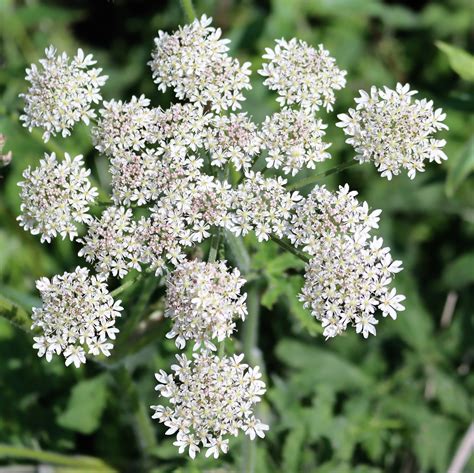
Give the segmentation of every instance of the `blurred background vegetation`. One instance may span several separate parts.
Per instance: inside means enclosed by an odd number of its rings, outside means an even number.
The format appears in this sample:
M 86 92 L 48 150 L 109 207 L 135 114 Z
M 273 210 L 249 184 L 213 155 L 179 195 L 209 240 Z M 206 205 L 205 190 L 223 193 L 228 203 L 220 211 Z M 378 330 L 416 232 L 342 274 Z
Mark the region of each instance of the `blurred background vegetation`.
M 370 165 L 358 166 L 326 180 L 329 187 L 348 182 L 373 207 L 383 209 L 380 233 L 397 258 L 403 260 L 405 270 L 396 277 L 396 287 L 407 296 L 406 308 L 397 321 L 384 320 L 377 326 L 378 336 L 365 340 L 351 332 L 325 343 L 318 326 L 295 299 L 302 282 L 302 264 L 270 243 L 257 246 L 251 237 L 244 242 L 251 256 L 249 269 L 259 288 L 262 306 L 257 357 L 263 363 L 269 388 L 259 416 L 272 426 L 267 438 L 256 443 L 256 472 L 316 472 L 321 473 L 446 472 L 473 417 L 474 309 L 474 106 L 472 57 L 465 54 L 473 44 L 472 0 L 416 1 L 349 0 L 195 0 L 196 13 L 210 15 L 232 41 L 233 54 L 253 62 L 253 87 L 244 106 L 257 121 L 278 108 L 273 97 L 264 89 L 257 74 L 261 54 L 276 38 L 296 36 L 314 45 L 322 42 L 348 73 L 348 86 L 337 94 L 336 111 L 325 117 L 333 159 L 318 169 L 323 170 L 352 157 L 340 130 L 332 126 L 338 113 L 348 110 L 358 89 L 407 82 L 447 111 L 447 163 L 432 165 L 412 182 L 405 175 L 386 182 Z M 163 286 L 151 283 L 124 293 L 125 306 L 144 313 L 145 321 L 125 344 L 119 338 L 117 352 L 108 367 L 93 362 L 79 369 L 66 368 L 59 358 L 49 363 L 37 358 L 30 336 L 0 318 L 0 465 L 54 464 L 58 471 L 144 471 L 165 472 L 245 471 L 238 438 L 225 458 L 189 462 L 178 453 L 157 423 L 150 424 L 148 406 L 156 401 L 153 372 L 168 368 L 176 350 L 173 343 L 163 338 L 167 323 L 160 320 Z M 19 212 L 18 182 L 25 167 L 36 163 L 45 151 L 84 153 L 98 181 L 107 186 L 106 160 L 95 156 L 86 127 L 78 126 L 69 140 L 55 139 L 44 145 L 39 133 L 30 134 L 17 123 L 22 106 L 17 94 L 25 90 L 24 68 L 39 59 L 49 43 L 72 54 L 79 46 L 94 54 L 110 78 L 103 91 L 105 98 L 129 99 L 133 94 L 146 94 L 154 104 L 166 106 L 173 97 L 158 93 L 146 64 L 158 29 L 172 30 L 185 20 L 178 1 L 116 0 L 24 1 L 0 0 L 0 132 L 8 138 L 3 152 L 12 151 L 12 164 L 0 170 L 0 309 L 7 298 L 28 311 L 39 303 L 34 280 L 70 270 L 80 263 L 74 243 L 58 241 L 46 246 L 18 227 L 15 219 Z M 464 466 L 464 472 L 474 472 L 474 459 Z M 234 254 L 229 247 L 226 257 L 233 261 Z

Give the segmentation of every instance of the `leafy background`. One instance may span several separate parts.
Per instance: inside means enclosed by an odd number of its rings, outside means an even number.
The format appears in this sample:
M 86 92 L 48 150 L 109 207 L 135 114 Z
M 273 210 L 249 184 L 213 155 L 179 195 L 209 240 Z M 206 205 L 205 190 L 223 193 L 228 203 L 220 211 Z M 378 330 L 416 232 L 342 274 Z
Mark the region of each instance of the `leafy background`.
M 339 93 L 335 112 L 327 116 L 333 159 L 319 170 L 352 158 L 341 131 L 332 126 L 337 114 L 350 107 L 358 89 L 407 82 L 448 112 L 447 153 L 450 159 L 441 166 L 432 165 L 412 182 L 403 175 L 390 182 L 380 178 L 371 166 L 358 166 L 326 180 L 329 187 L 348 181 L 372 207 L 384 209 L 380 232 L 396 257 L 404 261 L 405 270 L 397 276 L 397 288 L 407 296 L 406 310 L 397 321 L 381 320 L 377 336 L 366 341 L 350 332 L 326 343 L 317 324 L 295 299 L 303 280 L 301 263 L 271 243 L 257 245 L 250 237 L 243 242 L 250 257 L 243 262 L 235 242 L 225 247 L 228 260 L 246 266 L 261 303 L 258 350 L 253 355 L 264 367 L 269 389 L 259 415 L 272 426 L 267 437 L 256 444 L 256 472 L 374 473 L 379 472 L 445 472 L 473 416 L 474 209 L 473 58 L 459 49 L 469 50 L 473 37 L 471 0 L 384 2 L 380 0 L 196 0 L 196 12 L 211 15 L 232 41 L 233 52 L 258 68 L 264 47 L 271 46 L 274 38 L 296 36 L 316 45 L 322 41 L 348 73 L 348 86 Z M 239 438 L 234 441 L 229 455 L 217 461 L 201 458 L 193 463 L 178 455 L 161 426 L 149 422 L 149 405 L 156 402 L 153 372 L 169 367 L 176 348 L 162 337 L 168 324 L 161 319 L 163 286 L 147 279 L 141 286 L 122 293 L 128 312 L 144 318 L 138 328 L 127 327 L 127 318 L 120 321 L 122 330 L 131 332 L 125 343 L 122 337 L 109 364 L 90 363 L 80 369 L 66 369 L 60 360 L 40 361 L 31 347 L 31 336 L 0 318 L 0 465 L 53 463 L 59 471 L 144 471 L 167 472 L 246 471 Z M 105 98 L 127 98 L 144 92 L 156 104 L 167 105 L 173 97 L 157 93 L 147 63 L 157 29 L 172 29 L 185 21 L 178 1 L 149 2 L 145 0 L 29 1 L 0 0 L 0 131 L 8 138 L 4 151 L 13 151 L 12 165 L 0 170 L 0 312 L 8 299 L 27 311 L 40 302 L 34 286 L 35 279 L 72 269 L 79 263 L 76 245 L 62 240 L 46 246 L 19 228 L 15 219 L 19 212 L 18 183 L 26 166 L 37 163 L 45 150 L 85 154 L 97 180 L 107 187 L 106 160 L 96 159 L 85 127 L 79 125 L 69 140 L 56 139 L 44 146 L 38 133 L 30 134 L 17 123 L 21 105 L 17 95 L 25 89 L 24 68 L 42 56 L 44 48 L 51 43 L 71 53 L 79 46 L 94 53 L 110 78 L 104 89 Z M 253 74 L 253 87 L 245 106 L 257 121 L 276 109 L 276 102 Z M 472 457 L 463 471 L 474 472 Z M 241 350 L 238 340 L 230 349 Z

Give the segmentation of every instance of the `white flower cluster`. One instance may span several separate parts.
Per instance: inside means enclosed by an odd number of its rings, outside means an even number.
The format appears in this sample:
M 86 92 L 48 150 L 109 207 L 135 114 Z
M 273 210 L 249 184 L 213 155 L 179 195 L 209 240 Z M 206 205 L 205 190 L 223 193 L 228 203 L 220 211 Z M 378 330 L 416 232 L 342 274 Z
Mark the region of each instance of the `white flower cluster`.
M 316 318 L 321 321 L 324 328 L 324 335 L 329 338 L 338 335 L 351 323 L 366 339 L 369 334 L 376 334 L 375 326 L 378 322 L 374 315 L 378 308 L 384 317 L 388 315 L 395 319 L 398 311 L 405 310 L 400 303 L 406 298 L 402 295 L 397 295 L 395 288 L 389 289 L 394 274 L 401 271 L 401 262 L 392 260 L 389 248 L 384 248 L 382 238 L 370 237 L 370 231 L 378 226 L 380 210 L 370 212 L 366 202 L 360 205 L 356 198 L 357 192 L 352 192 L 347 185 L 340 187 L 338 192 L 332 193 L 323 187 L 316 186 L 307 198 L 299 204 L 293 217 L 290 238 L 296 246 L 302 246 L 312 257 L 306 269 L 305 282 L 300 298 Z
M 111 273 L 113 276 L 124 277 L 130 269 L 142 270 L 139 264 L 138 256 L 140 251 L 136 236 L 136 223 L 133 219 L 132 210 L 121 207 L 110 207 L 103 212 L 100 219 L 95 219 L 90 223 L 88 232 L 84 238 L 77 240 L 84 245 L 79 251 L 78 255 L 85 258 L 88 263 L 95 263 L 95 268 L 98 273 L 106 277 Z
M 301 198 L 298 192 L 288 192 L 285 188 L 286 180 L 281 177 L 275 178 L 266 178 L 260 173 L 251 171 L 245 174 L 245 180 L 231 193 L 232 225 L 227 228 L 237 235 L 245 235 L 251 231 L 255 231 L 258 241 L 268 240 L 272 233 L 281 238 L 286 231 L 291 212 L 295 205 Z
M 220 116 L 216 115 L 211 122 L 206 139 L 204 144 L 206 149 L 210 151 L 211 164 L 218 167 L 222 167 L 229 161 L 233 164 L 236 170 L 248 170 L 261 149 L 262 141 L 257 130 L 257 126 L 250 120 L 246 113 L 234 114 L 233 113 L 228 116 L 224 115 Z
M 162 397 L 168 399 L 169 405 L 157 405 L 152 407 L 156 412 L 152 415 L 167 427 L 166 435 L 176 434 L 177 439 L 174 443 L 182 454 L 186 450 L 193 459 L 201 448 L 205 448 L 207 457 L 213 455 L 216 459 L 221 453 L 227 453 L 229 441 L 228 436 L 237 436 L 240 430 L 253 439 L 257 436 L 263 438 L 269 427 L 254 416 L 253 409 L 254 405 L 259 402 L 266 389 L 265 383 L 261 380 L 261 374 L 258 367 L 252 368 L 242 362 L 243 355 L 219 358 L 206 350 L 193 354 L 193 360 L 189 360 L 185 355 L 176 355 L 178 363 L 171 366 L 173 374 L 168 374 L 162 370 L 155 375 L 158 382 L 156 389 Z
M 173 327 L 166 337 L 175 339 L 176 347 L 183 349 L 189 339 L 195 341 L 194 349 L 199 349 L 201 345 L 210 350 L 217 350 L 212 340 L 223 341 L 226 337 L 230 337 L 235 329 L 235 320 L 240 319 L 244 320 L 247 313 L 247 309 L 245 303 L 246 295 L 240 295 L 240 291 L 246 280 L 241 278 L 239 270 L 235 267 L 232 272 L 228 272 L 227 267 L 224 261 L 210 263 L 195 261 L 189 261 L 178 266 L 170 275 L 167 282 L 167 307 L 164 315 L 173 319 Z
M 34 64 L 26 70 L 26 80 L 32 83 L 26 94 L 21 94 L 25 101 L 25 113 L 19 118 L 30 131 L 35 127 L 44 129 L 43 138 L 46 143 L 51 136 L 60 133 L 64 137 L 69 136 L 72 128 L 76 122 L 82 121 L 88 125 L 90 119 L 95 117 L 95 112 L 91 108 L 91 103 L 97 103 L 101 100 L 100 89 L 106 82 L 108 76 L 101 76 L 102 68 L 89 68 L 96 63 L 91 54 L 85 56 L 81 48 L 77 52 L 71 62 L 66 52 L 56 56 L 56 49 L 51 46 L 45 50 L 46 58 L 39 61 L 41 68 Z
M 33 170 L 29 167 L 23 172 L 24 181 L 17 183 L 21 188 L 21 214 L 17 219 L 22 227 L 29 231 L 34 235 L 41 234 L 41 242 L 48 241 L 60 234 L 64 240 L 68 235 L 72 241 L 77 235 L 77 223 L 90 223 L 92 218 L 88 213 L 90 203 L 94 201 L 98 194 L 97 189 L 92 187 L 88 178 L 90 170 L 84 168 L 84 163 L 81 155 L 71 158 L 66 152 L 64 161 L 58 162 L 54 152 L 49 155 L 47 153 L 37 168 Z
M 249 69 L 250 63 L 240 64 L 238 60 L 229 56 L 227 44 L 230 40 L 221 39 L 221 30 L 210 26 L 212 19 L 204 16 L 170 34 L 160 31 L 155 39 L 155 49 L 149 64 L 152 70 L 154 80 L 158 85 L 160 90 L 164 92 L 168 87 L 172 87 L 178 99 L 186 99 L 204 106 L 209 104 L 212 110 L 218 113 L 223 110 L 241 108 L 240 102 L 245 99 L 241 91 L 251 88 L 249 78 L 251 72 Z
M 325 135 L 324 131 L 327 127 L 321 120 L 317 120 L 304 111 L 300 110 L 285 109 L 266 118 L 261 131 L 264 149 L 269 150 L 266 160 L 268 168 L 283 169 L 284 173 L 294 175 L 304 167 L 314 169 L 316 163 L 331 158 L 330 154 L 326 151 L 331 145 L 323 142 L 321 138 Z
M 303 41 L 294 38 L 289 41 L 282 39 L 276 40 L 275 50 L 266 47 L 266 54 L 262 57 L 270 62 L 262 64 L 262 69 L 257 72 L 266 78 L 263 83 L 271 90 L 276 91 L 279 96 L 277 100 L 282 107 L 296 104 L 309 111 L 313 112 L 322 107 L 328 111 L 332 111 L 335 100 L 334 91 L 342 89 L 346 85 L 345 72 L 339 69 L 335 64 L 335 60 L 320 43 L 317 50 Z
M 195 181 L 185 180 L 178 181 L 172 190 L 161 198 L 151 210 L 150 216 L 141 218 L 137 226 L 137 238 L 140 245 L 141 253 L 140 258 L 143 263 L 150 265 L 157 275 L 161 274 L 167 262 L 177 265 L 185 259 L 184 247 L 188 247 L 200 242 L 211 235 L 210 231 L 213 226 L 225 227 L 231 225 L 228 213 L 229 203 L 229 184 L 221 182 L 208 175 L 200 175 Z
M 114 301 L 103 280 L 95 276 L 89 277 L 89 271 L 84 268 L 77 267 L 74 272 L 55 276 L 51 280 L 42 277 L 36 284 L 43 302 L 42 308 L 34 308 L 32 318 L 33 322 L 32 329 L 41 329 L 42 335 L 34 338 L 35 343 L 33 347 L 37 349 L 40 357 L 45 356 L 47 361 L 51 361 L 53 354 L 63 354 L 66 366 L 73 364 L 77 367 L 86 362 L 85 354 L 110 356 L 110 351 L 113 347 L 110 339 L 114 340 L 118 331 L 115 325 L 115 319 L 120 316 L 122 308 L 119 301 Z
M 341 114 L 337 116 L 341 120 L 336 126 L 343 128 L 345 134 L 349 136 L 346 142 L 352 145 L 357 154 L 354 158 L 362 163 L 373 161 L 381 175 L 390 180 L 392 176 L 400 174 L 402 169 L 407 169 L 409 178 L 413 179 L 417 172 L 423 172 L 425 167 L 424 161 L 440 163 L 448 158 L 442 150 L 446 143 L 445 139 L 439 140 L 430 137 L 433 133 L 448 128 L 443 122 L 446 116 L 441 108 L 433 110 L 433 102 L 425 99 L 412 101 L 412 96 L 418 92 L 410 89 L 409 84 L 397 84 L 395 91 L 386 87 L 379 89 L 372 87 L 369 94 L 361 89 L 359 98 L 354 99 L 357 104 L 356 109 L 349 109 L 348 114 Z
M 125 102 L 113 100 L 107 102 L 103 102 L 103 108 L 99 111 L 100 117 L 97 125 L 92 130 L 92 135 L 95 147 L 100 152 L 110 157 L 119 156 L 123 153 L 130 150 L 139 151 L 150 143 L 155 143 L 158 138 L 158 120 L 161 110 L 157 108 L 149 108 L 150 100 L 143 95 L 139 97 L 133 96 L 129 102 Z

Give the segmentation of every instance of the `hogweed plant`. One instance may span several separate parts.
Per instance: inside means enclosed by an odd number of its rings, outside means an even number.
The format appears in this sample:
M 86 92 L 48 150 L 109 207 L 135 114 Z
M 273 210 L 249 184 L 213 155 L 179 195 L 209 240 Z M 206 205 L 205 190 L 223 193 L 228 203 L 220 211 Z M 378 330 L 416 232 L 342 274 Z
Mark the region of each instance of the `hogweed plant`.
M 49 46 L 45 57 L 26 71 L 30 87 L 22 96 L 26 104 L 21 120 L 28 129 L 41 128 L 45 142 L 56 135 L 69 136 L 79 121 L 91 126 L 91 138 L 100 157 L 109 161 L 111 199 L 101 203 L 82 156 L 46 154 L 36 169 L 25 169 L 20 185 L 21 206 L 20 225 L 46 243 L 59 236 L 79 242 L 79 255 L 91 265 L 36 282 L 44 305 L 33 310 L 34 348 L 48 361 L 58 355 L 77 368 L 89 358 L 110 355 L 117 335 L 116 318 L 124 314 L 118 295 L 131 284 L 140 288 L 140 275 L 111 291 L 108 284 L 131 273 L 166 278 L 166 318 L 171 326 L 167 334 L 180 350 L 192 348 L 192 355 L 178 354 L 170 374 L 162 370 L 156 374 L 158 397 L 152 417 L 167 426 L 166 435 L 176 435 L 175 447 L 193 458 L 202 450 L 216 458 L 229 450 L 229 438 L 243 432 L 250 440 L 264 436 L 269 427 L 258 417 L 257 406 L 266 389 L 259 366 L 231 350 L 225 340 L 234 336 L 239 321 L 255 325 L 255 309 L 246 300 L 244 272 L 229 266 L 222 249 L 222 239 L 238 239 L 253 232 L 260 243 L 271 239 L 306 262 L 306 270 L 300 299 L 322 326 L 326 340 L 352 329 L 365 338 L 375 335 L 382 317 L 396 319 L 405 297 L 397 293 L 392 280 L 402 267 L 376 233 L 382 211 L 369 208 L 347 184 L 333 191 L 318 183 L 306 197 L 297 191 L 321 178 L 321 173 L 288 183 L 287 178 L 307 169 L 318 169 L 319 163 L 331 159 L 319 110 L 332 111 L 338 91 L 346 85 L 346 75 L 323 45 L 314 47 L 299 39 L 279 40 L 265 52 L 260 71 L 265 86 L 276 93 L 280 110 L 256 124 L 242 108 L 250 83 L 251 65 L 229 56 L 228 42 L 205 15 L 171 33 L 159 31 L 149 63 L 154 81 L 161 92 L 171 89 L 178 100 L 167 109 L 152 106 L 146 96 L 133 97 L 128 101 L 102 101 L 101 88 L 108 78 L 80 48 L 72 59 Z M 426 162 L 445 160 L 444 142 L 433 135 L 444 128 L 445 114 L 428 100 L 416 98 L 409 85 L 396 84 L 395 89 L 373 87 L 355 100 L 355 108 L 339 116 L 339 124 L 355 154 L 353 163 L 373 163 L 382 176 L 389 180 L 406 170 L 410 179 L 425 169 Z M 192 249 L 210 238 L 208 258 L 202 262 Z M 353 164 L 345 163 L 325 175 Z M 103 210 L 99 217 L 90 209 Z

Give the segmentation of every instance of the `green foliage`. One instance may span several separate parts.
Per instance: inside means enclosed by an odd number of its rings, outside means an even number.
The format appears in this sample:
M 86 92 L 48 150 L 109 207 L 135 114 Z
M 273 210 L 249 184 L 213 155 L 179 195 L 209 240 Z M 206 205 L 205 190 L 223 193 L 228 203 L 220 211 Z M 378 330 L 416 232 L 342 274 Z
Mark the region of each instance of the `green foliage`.
M 57 420 L 58 424 L 62 427 L 85 434 L 90 434 L 96 431 L 100 424 L 101 420 L 101 416 L 105 407 L 107 399 L 107 386 L 108 376 L 103 374 L 92 378 L 81 381 L 73 387 L 66 409 L 58 415 Z
M 325 342 L 320 325 L 297 299 L 303 283 L 304 261 L 270 241 L 259 245 L 252 236 L 236 238 L 226 234 L 219 250 L 260 292 L 259 358 L 269 389 L 259 415 L 271 426 L 266 438 L 255 443 L 255 473 L 303 472 L 332 473 L 445 473 L 473 416 L 472 334 L 474 329 L 474 136 L 473 56 L 467 52 L 472 4 L 467 0 L 433 0 L 416 3 L 375 0 L 260 0 L 238 1 L 194 0 L 196 13 L 212 15 L 232 42 L 232 52 L 253 63 L 252 89 L 244 106 L 257 121 L 278 108 L 274 96 L 263 88 L 256 73 L 262 52 L 275 38 L 296 36 L 313 44 L 324 43 L 348 74 L 348 87 L 337 93 L 336 112 L 324 116 L 333 157 L 314 172 L 321 173 L 352 158 L 340 130 L 332 126 L 338 114 L 351 107 L 358 89 L 407 82 L 446 111 L 449 132 L 443 132 L 449 160 L 439 166 L 431 165 L 413 181 L 402 176 L 386 182 L 369 166 L 356 166 L 322 180 L 330 189 L 347 181 L 371 207 L 383 209 L 380 234 L 405 266 L 394 283 L 407 296 L 406 309 L 396 320 L 383 319 L 377 327 L 377 336 L 365 341 L 351 332 Z M 44 245 L 16 225 L 20 204 L 17 184 L 25 167 L 36 164 L 45 152 L 84 154 L 100 187 L 108 188 L 107 162 L 95 154 L 85 126 L 78 126 L 70 139 L 56 138 L 44 145 L 39 132 L 28 133 L 17 121 L 23 104 L 17 95 L 25 89 L 24 68 L 41 57 L 49 43 L 69 52 L 81 47 L 94 53 L 110 79 L 104 89 L 106 99 L 145 94 L 157 105 L 167 106 L 172 97 L 158 93 L 146 65 L 157 29 L 172 29 L 185 21 L 179 2 L 111 1 L 64 2 L 49 0 L 1 0 L 0 5 L 0 131 L 7 139 L 3 152 L 13 151 L 13 162 L 0 173 L 0 465 L 33 463 L 57 465 L 56 471 L 123 471 L 178 472 L 237 471 L 242 468 L 241 437 L 232 440 L 229 455 L 216 461 L 202 456 L 192 463 L 178 453 L 162 426 L 150 420 L 149 406 L 156 403 L 153 373 L 170 365 L 177 349 L 164 335 L 170 329 L 163 317 L 163 282 L 146 275 L 137 282 L 131 274 L 119 291 L 126 309 L 112 358 L 91 360 L 79 371 L 60 362 L 40 360 L 32 348 L 31 308 L 40 304 L 34 281 L 85 263 L 76 257 L 77 245 L 64 240 Z M 440 322 L 448 292 L 457 297 L 446 326 Z M 226 348 L 240 352 L 243 346 L 238 340 Z M 312 172 L 302 172 L 297 178 L 311 177 Z M 472 460 L 465 471 L 474 470 Z
M 437 47 L 447 55 L 450 64 L 452 68 L 459 76 L 465 80 L 470 81 L 474 81 L 474 56 L 470 54 L 462 49 L 453 46 L 441 41 L 436 42 Z

